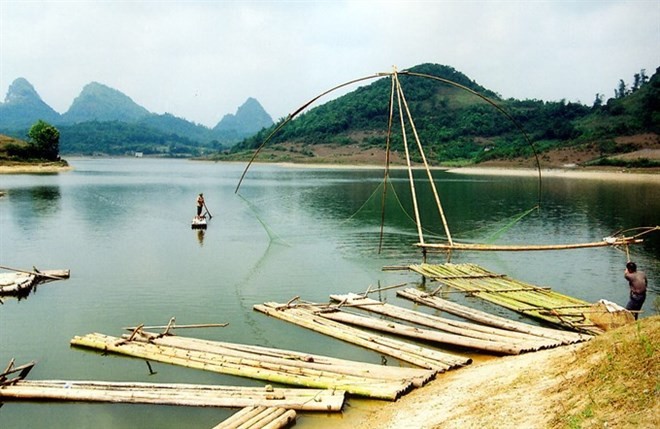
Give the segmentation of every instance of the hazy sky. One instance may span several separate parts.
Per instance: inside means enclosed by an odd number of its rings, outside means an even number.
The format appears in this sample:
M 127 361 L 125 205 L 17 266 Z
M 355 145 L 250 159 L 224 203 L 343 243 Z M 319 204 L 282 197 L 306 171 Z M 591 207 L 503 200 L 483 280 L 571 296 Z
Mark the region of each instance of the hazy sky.
M 255 97 L 276 121 L 324 91 L 352 79 L 426 63 L 449 65 L 506 98 L 578 101 L 591 106 L 597 92 L 612 97 L 620 79 L 632 84 L 634 74 L 644 68 L 649 78 L 660 64 L 660 0 L 502 1 L 394 1 L 342 0 L 316 1 L 62 1 L 0 0 L 0 98 L 2 102 L 9 86 L 17 77 L 26 77 L 47 104 L 63 114 L 86 84 L 95 81 L 119 90 L 153 113 L 168 113 L 212 127 L 227 113 L 233 113 L 249 97 Z

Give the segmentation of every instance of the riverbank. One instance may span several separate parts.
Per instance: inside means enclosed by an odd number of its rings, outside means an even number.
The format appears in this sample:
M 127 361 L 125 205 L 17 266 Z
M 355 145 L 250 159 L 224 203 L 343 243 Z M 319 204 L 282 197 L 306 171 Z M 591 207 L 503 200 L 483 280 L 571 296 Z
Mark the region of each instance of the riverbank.
M 608 168 L 597 169 L 571 168 L 549 168 L 547 169 L 541 169 L 541 177 L 550 177 L 605 180 L 630 181 L 650 181 L 660 183 L 660 171 L 656 169 L 649 169 L 645 170 L 641 169 L 631 170 Z M 536 169 L 511 167 L 501 167 L 473 166 L 472 167 L 450 168 L 447 172 L 457 174 L 501 176 L 538 176 L 540 172 Z
M 529 429 L 582 427 L 652 428 L 660 426 L 660 358 L 660 316 L 656 315 L 600 336 L 588 342 L 515 356 L 499 357 L 442 374 L 435 380 L 422 388 L 415 390 L 394 403 L 387 403 L 366 412 L 351 422 L 350 426 L 371 429 L 477 428 L 522 427 Z M 650 312 L 651 303 L 647 303 Z
M 44 163 L 10 163 L 0 164 L 0 174 L 50 174 L 64 172 L 72 170 L 73 168 L 65 162 L 46 162 Z

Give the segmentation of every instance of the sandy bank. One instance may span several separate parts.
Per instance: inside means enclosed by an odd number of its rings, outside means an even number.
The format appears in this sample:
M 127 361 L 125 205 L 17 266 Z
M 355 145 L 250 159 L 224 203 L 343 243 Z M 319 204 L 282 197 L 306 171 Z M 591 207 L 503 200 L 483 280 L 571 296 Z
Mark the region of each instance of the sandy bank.
M 660 182 L 660 174 L 657 170 L 641 171 L 615 170 L 595 170 L 573 169 L 555 169 L 541 169 L 541 177 L 553 177 L 603 180 Z M 474 167 L 463 167 L 459 168 L 448 169 L 448 173 L 479 175 L 504 176 L 538 176 L 538 170 L 525 168 Z
M 53 164 L 48 163 L 44 164 L 26 164 L 4 165 L 0 165 L 0 174 L 51 174 L 69 171 L 73 169 L 71 166 L 65 166 L 58 164 Z

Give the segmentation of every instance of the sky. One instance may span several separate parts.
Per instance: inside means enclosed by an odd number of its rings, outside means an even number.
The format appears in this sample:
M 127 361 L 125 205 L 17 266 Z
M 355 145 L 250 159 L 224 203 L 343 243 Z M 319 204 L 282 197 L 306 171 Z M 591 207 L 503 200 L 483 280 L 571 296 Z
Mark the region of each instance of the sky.
M 563 0 L 533 1 L 410 0 L 184 1 L 0 0 L 0 100 L 4 101 L 9 85 L 19 77 L 27 79 L 45 102 L 59 113 L 66 112 L 85 85 L 95 81 L 120 91 L 153 113 L 167 113 L 213 128 L 227 114 L 233 114 L 250 97 L 256 98 L 275 121 L 284 117 L 324 91 L 354 79 L 430 63 L 452 66 L 479 84 L 507 98 L 578 102 L 591 106 L 598 93 L 610 99 L 622 78 L 629 86 L 642 68 L 650 78 L 660 65 L 660 0 Z M 315 106 L 343 94 L 334 92 L 318 101 Z

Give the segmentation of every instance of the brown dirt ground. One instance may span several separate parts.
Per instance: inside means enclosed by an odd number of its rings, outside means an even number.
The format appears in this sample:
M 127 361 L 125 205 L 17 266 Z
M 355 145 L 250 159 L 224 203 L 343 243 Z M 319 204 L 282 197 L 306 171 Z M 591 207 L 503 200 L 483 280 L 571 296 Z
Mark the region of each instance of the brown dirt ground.
M 660 428 L 660 316 L 652 316 L 641 321 L 607 333 L 589 342 L 520 355 L 495 358 L 442 374 L 434 381 L 394 402 L 375 408 L 352 420 L 347 428 L 380 429 L 527 428 Z M 633 367 L 637 364 L 641 368 L 632 376 L 624 372 L 621 367 Z M 629 384 L 622 397 L 622 384 Z
M 366 165 L 381 166 L 385 165 L 386 156 L 384 148 L 365 148 L 357 144 L 351 145 L 336 145 L 332 144 L 312 145 L 305 145 L 298 143 L 287 143 L 280 145 L 275 149 L 266 147 L 262 152 L 262 159 L 269 158 L 274 161 L 311 164 L 356 165 Z M 576 168 L 584 162 L 598 158 L 600 154 L 596 148 L 566 148 L 542 153 L 539 157 L 541 167 L 545 169 Z M 651 160 L 660 161 L 660 137 L 656 134 L 643 134 L 639 135 L 615 138 L 615 143 L 620 146 L 634 147 L 636 150 L 612 157 L 627 160 L 646 158 Z M 527 158 L 491 161 L 480 163 L 477 167 L 518 168 L 536 168 L 535 159 Z M 404 154 L 394 152 L 390 154 L 390 165 L 405 165 Z M 621 170 L 621 167 L 578 167 L 582 170 Z M 646 169 L 646 171 L 660 172 L 658 168 Z

